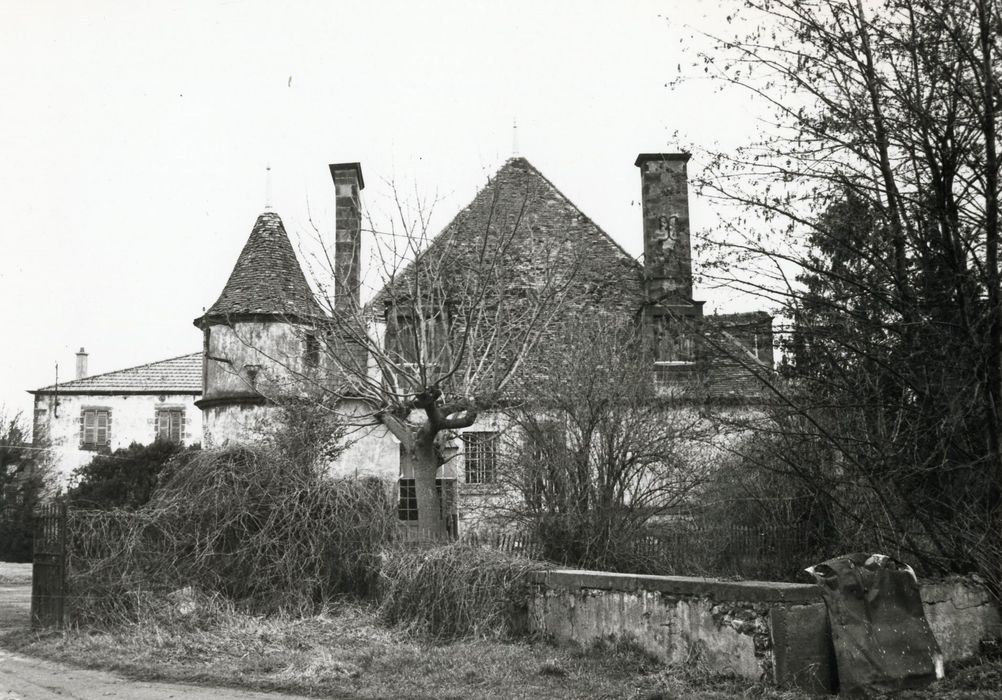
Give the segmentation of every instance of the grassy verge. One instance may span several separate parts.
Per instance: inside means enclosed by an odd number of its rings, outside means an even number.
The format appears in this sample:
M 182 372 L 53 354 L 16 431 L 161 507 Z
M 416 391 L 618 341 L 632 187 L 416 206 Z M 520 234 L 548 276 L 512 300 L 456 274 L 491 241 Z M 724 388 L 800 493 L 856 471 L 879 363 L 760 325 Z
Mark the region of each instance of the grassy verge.
M 348 606 L 312 618 L 254 617 L 235 612 L 214 616 L 207 626 L 204 619 L 119 626 L 115 628 L 8 634 L 2 644 L 19 652 L 92 668 L 111 669 L 137 679 L 181 681 L 289 692 L 321 697 L 380 698 L 662 698 L 685 697 L 700 700 L 740 697 L 749 690 L 749 684 L 731 680 L 701 681 L 698 689 L 688 677 L 669 671 L 627 644 L 583 651 L 536 644 L 473 640 L 436 644 L 383 627 L 371 609 Z M 755 697 L 778 698 L 797 697 L 755 688 Z
M 140 624 L 39 633 L 17 631 L 0 638 L 1 645 L 22 653 L 91 668 L 113 670 L 138 680 L 165 680 L 288 692 L 318 697 L 349 698 L 603 698 L 725 700 L 748 698 L 791 700 L 802 694 L 784 693 L 748 681 L 708 676 L 697 667 L 670 670 L 629 644 L 602 644 L 584 651 L 540 643 L 506 643 L 490 640 L 465 640 L 439 644 L 380 625 L 376 612 L 367 607 L 343 606 L 309 618 L 250 616 L 209 602 L 193 613 L 154 614 Z M 1002 662 L 960 668 L 935 687 L 897 697 L 966 699 L 999 697 L 997 689 L 1002 685 Z

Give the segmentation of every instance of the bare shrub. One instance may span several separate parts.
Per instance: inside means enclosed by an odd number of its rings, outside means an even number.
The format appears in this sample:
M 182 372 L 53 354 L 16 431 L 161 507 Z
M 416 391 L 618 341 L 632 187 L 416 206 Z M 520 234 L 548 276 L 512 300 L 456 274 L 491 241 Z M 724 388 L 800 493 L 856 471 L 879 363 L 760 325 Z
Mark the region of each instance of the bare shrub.
M 658 565 L 635 545 L 651 533 L 651 528 L 670 519 L 707 478 L 709 465 L 700 446 L 711 438 L 711 427 L 684 393 L 691 388 L 681 376 L 670 391 L 663 391 L 652 382 L 654 362 L 643 329 L 609 316 L 595 315 L 556 328 L 540 364 L 540 374 L 517 386 L 521 394 L 533 399 L 505 409 L 510 428 L 503 436 L 497 482 L 511 496 L 484 507 L 495 520 L 513 522 L 539 543 L 543 557 L 560 564 L 602 570 L 641 571 Z
M 397 548 L 386 552 L 381 573 L 380 611 L 385 623 L 407 627 L 413 631 L 440 639 L 471 637 L 508 638 L 522 634 L 527 612 L 528 572 L 544 568 L 540 563 L 488 549 L 460 544 L 453 544 L 429 549 Z
M 156 595 L 188 587 L 207 593 L 218 593 L 253 610 L 307 612 L 340 594 L 369 595 L 375 582 L 380 550 L 395 532 L 396 519 L 383 484 L 375 480 L 337 480 L 327 477 L 321 468 L 266 447 L 237 447 L 203 452 L 172 470 L 171 478 L 159 487 L 151 501 L 137 512 L 77 512 L 72 515 L 69 580 L 78 619 L 106 619 L 117 615 L 134 616 L 145 592 Z

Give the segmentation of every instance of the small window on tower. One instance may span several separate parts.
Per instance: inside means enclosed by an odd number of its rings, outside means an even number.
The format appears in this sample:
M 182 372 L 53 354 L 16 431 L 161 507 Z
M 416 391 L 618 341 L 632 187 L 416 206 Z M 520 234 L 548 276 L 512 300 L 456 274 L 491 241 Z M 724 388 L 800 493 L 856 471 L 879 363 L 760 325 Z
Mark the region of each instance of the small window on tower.
M 305 363 L 307 367 L 316 367 L 319 363 L 320 347 L 318 339 L 314 333 L 308 333 L 305 337 Z

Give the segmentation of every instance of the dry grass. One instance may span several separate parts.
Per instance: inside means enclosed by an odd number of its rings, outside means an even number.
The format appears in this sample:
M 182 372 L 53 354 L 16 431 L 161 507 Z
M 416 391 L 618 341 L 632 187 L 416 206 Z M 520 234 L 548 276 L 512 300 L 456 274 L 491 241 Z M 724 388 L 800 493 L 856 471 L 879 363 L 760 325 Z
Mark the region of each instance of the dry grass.
M 381 626 L 374 610 L 349 604 L 303 620 L 284 616 L 256 617 L 236 612 L 216 599 L 200 601 L 200 609 L 187 620 L 176 611 L 136 623 L 105 629 L 72 630 L 39 634 L 24 632 L 6 636 L 3 644 L 25 653 L 93 668 L 111 669 L 138 679 L 201 683 L 298 693 L 317 697 L 384 698 L 664 698 L 675 697 L 700 698 L 737 697 L 719 693 L 748 691 L 748 684 L 728 681 L 703 691 L 626 644 L 583 651 L 540 643 L 504 643 L 486 640 L 465 640 L 439 644 Z M 755 696 L 771 698 L 791 697 L 759 689 Z
M 137 679 L 190 682 L 336 698 L 631 698 L 635 700 L 734 700 L 738 698 L 794 700 L 803 694 L 777 691 L 757 683 L 708 675 L 697 663 L 685 669 L 669 669 L 628 643 L 603 643 L 585 651 L 542 643 L 504 643 L 492 640 L 463 640 L 440 644 L 382 626 L 374 609 L 351 604 L 329 609 L 311 618 L 253 616 L 237 612 L 218 598 L 200 598 L 197 611 L 185 615 L 180 606 L 167 606 L 141 623 L 107 628 L 37 634 L 23 631 L 0 639 L 4 646 L 25 653 L 87 667 L 113 670 Z M 996 698 L 1002 666 L 997 663 L 963 669 L 930 690 L 907 694 L 908 698 Z
M 456 543 L 432 548 L 398 547 L 385 552 L 380 575 L 380 610 L 383 620 L 389 624 L 444 641 L 469 637 L 502 639 L 516 637 L 525 631 L 529 594 L 528 573 L 545 567 L 539 562 L 485 548 Z

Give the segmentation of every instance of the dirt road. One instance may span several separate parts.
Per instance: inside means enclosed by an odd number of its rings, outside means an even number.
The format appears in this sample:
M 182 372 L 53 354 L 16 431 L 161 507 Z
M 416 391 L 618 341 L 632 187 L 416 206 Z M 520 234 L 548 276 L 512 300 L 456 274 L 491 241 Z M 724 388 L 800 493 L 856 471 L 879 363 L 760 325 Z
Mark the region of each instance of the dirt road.
M 278 700 L 300 698 L 296 696 L 212 687 L 132 681 L 108 672 L 85 670 L 49 661 L 23 656 L 0 648 L 0 700 L 105 700 L 110 697 L 128 700 L 164 700 L 168 699 L 203 700 Z M 0 583 L 0 635 L 10 630 L 28 627 L 30 606 L 30 583 Z

